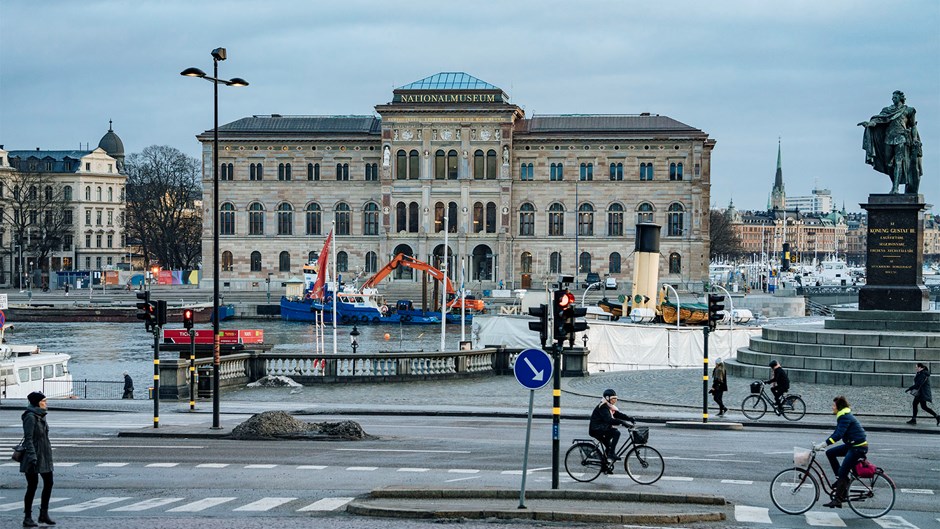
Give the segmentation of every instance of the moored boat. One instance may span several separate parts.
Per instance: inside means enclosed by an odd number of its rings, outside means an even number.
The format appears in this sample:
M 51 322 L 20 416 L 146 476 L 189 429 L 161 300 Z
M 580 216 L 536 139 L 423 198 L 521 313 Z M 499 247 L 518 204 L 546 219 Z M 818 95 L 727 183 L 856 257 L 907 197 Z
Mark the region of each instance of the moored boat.
M 678 317 L 681 324 L 696 325 L 704 324 L 708 322 L 708 305 L 700 303 L 691 303 L 687 304 L 683 303 L 678 308 Z M 677 320 L 677 308 L 675 303 L 665 301 L 659 305 L 662 316 L 664 322 L 668 323 L 675 324 Z
M 68 398 L 72 396 L 72 377 L 68 368 L 69 354 L 53 353 L 42 352 L 36 345 L 12 345 L 0 342 L 0 399 L 25 399 L 28 394 L 34 391 L 40 391 L 50 398 Z M 6 331 L 12 326 L 5 324 L 2 331 Z M 1 338 L 5 332 L 0 332 Z

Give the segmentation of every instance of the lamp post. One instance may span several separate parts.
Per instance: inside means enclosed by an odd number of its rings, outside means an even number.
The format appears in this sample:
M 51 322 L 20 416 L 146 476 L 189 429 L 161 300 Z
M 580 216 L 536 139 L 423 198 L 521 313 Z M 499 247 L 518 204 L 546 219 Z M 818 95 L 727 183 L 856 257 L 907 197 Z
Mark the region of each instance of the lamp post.
M 218 87 L 220 82 L 225 85 L 239 87 L 249 85 L 246 81 L 240 78 L 234 78 L 227 80 L 218 78 L 218 62 L 226 60 L 226 49 L 221 47 L 212 50 L 211 55 L 213 59 L 213 76 L 211 77 L 198 68 L 190 67 L 180 73 L 184 76 L 201 78 L 213 83 L 214 91 L 213 163 L 212 171 L 213 179 L 213 219 L 212 223 L 213 237 L 213 310 L 212 314 L 213 332 L 213 429 L 220 429 L 220 403 L 219 399 L 220 371 L 220 344 L 219 311 L 220 284 L 219 249 L 219 180 L 218 173 L 219 163 L 218 114 Z
M 355 325 L 350 333 L 350 337 L 353 354 L 356 354 L 359 343 L 358 342 L 358 338 L 361 334 L 358 330 L 356 325 Z

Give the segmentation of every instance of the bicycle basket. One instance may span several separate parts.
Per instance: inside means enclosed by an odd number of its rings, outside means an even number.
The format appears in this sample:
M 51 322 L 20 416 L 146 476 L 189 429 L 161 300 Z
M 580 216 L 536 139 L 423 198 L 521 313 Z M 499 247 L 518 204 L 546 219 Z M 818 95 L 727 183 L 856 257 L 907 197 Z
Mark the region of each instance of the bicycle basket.
M 874 477 L 877 471 L 877 467 L 872 463 L 866 459 L 863 459 L 856 464 L 855 469 L 855 473 L 861 478 L 870 478 Z
M 761 392 L 762 387 L 762 383 L 758 381 L 757 381 L 750 383 L 750 390 L 752 394 L 760 394 Z
M 649 428 L 645 427 L 632 429 L 631 434 L 634 444 L 639 445 L 644 445 L 648 442 L 649 436 Z
M 801 447 L 794 447 L 794 452 L 793 459 L 795 467 L 804 468 L 808 468 L 811 458 L 812 451 Z

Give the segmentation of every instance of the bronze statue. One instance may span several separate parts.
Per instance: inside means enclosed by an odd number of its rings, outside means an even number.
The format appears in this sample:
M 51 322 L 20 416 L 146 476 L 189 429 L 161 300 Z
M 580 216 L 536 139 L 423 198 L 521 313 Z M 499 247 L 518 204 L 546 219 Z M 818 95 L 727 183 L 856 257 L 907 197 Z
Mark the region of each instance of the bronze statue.
M 882 109 L 879 115 L 874 116 L 868 121 L 857 124 L 864 127 L 863 148 L 866 152 L 866 163 L 872 165 L 875 170 L 888 175 L 892 182 L 891 194 L 898 194 L 900 185 L 905 184 L 905 194 L 917 194 L 922 172 L 922 146 L 916 126 L 915 109 L 906 105 L 904 93 L 898 90 L 894 92 L 892 97 L 893 105 Z

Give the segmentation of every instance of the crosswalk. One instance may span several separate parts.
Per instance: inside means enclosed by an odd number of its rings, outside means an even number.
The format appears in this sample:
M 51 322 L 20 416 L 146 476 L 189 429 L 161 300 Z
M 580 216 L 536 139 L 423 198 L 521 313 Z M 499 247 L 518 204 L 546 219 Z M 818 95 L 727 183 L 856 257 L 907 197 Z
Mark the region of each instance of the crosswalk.
M 298 497 L 265 497 L 251 501 L 237 497 L 206 497 L 197 499 L 180 497 L 150 498 L 137 498 L 126 496 L 102 496 L 81 501 L 66 497 L 53 497 L 50 501 L 51 505 L 50 512 L 65 514 L 90 513 L 95 514 L 105 512 L 124 513 L 161 512 L 170 513 L 218 513 L 220 508 L 228 512 L 263 513 L 282 508 L 299 513 L 320 512 L 327 512 L 339 510 L 354 499 L 353 497 L 329 497 L 312 500 Z M 0 512 L 20 511 L 23 507 L 22 498 L 17 501 L 0 504 Z
M 793 527 L 796 516 L 789 516 L 766 507 L 739 505 L 734 505 L 734 521 L 747 525 L 752 528 L 764 526 L 771 527 L 778 522 L 785 527 Z M 824 511 L 812 510 L 801 515 L 806 526 L 815 527 L 859 527 L 859 518 L 850 512 L 844 514 L 850 522 L 849 524 L 842 518 L 843 514 L 839 511 L 828 510 Z M 887 515 L 871 520 L 862 520 L 866 527 L 886 529 L 921 529 L 920 527 L 897 515 Z M 940 517 L 935 520 L 940 523 Z

